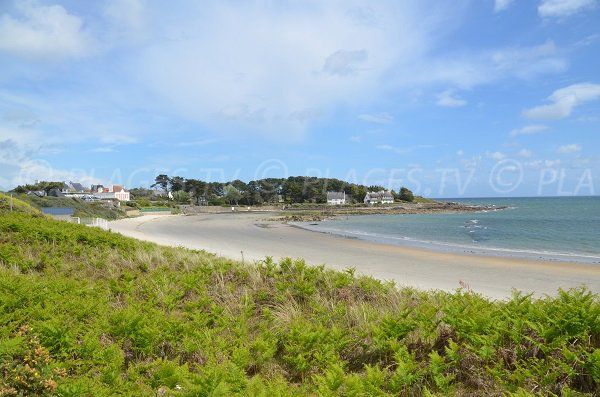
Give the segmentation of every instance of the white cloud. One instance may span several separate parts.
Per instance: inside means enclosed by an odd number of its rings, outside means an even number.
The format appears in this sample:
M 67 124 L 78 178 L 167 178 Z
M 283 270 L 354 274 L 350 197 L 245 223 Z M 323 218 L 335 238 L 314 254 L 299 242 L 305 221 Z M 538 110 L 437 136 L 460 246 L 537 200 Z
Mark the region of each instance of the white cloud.
M 397 147 L 392 145 L 386 144 L 382 144 L 380 145 L 376 145 L 375 148 L 380 150 L 393 152 L 397 154 L 405 154 L 413 151 L 419 149 L 433 148 L 435 146 L 433 145 L 428 145 L 424 144 L 411 146 L 407 147 Z
M 424 84 L 439 83 L 451 84 L 456 87 L 467 88 L 509 78 L 516 78 L 529 80 L 541 75 L 558 73 L 566 70 L 568 66 L 568 61 L 559 51 L 553 41 L 548 41 L 539 45 L 531 46 L 516 46 L 477 52 L 456 53 L 452 56 L 441 58 L 434 57 L 418 63 L 414 68 L 408 68 L 401 70 L 401 78 L 408 82 Z
M 541 17 L 566 17 L 580 12 L 593 7 L 598 4 L 596 0 L 542 0 L 538 7 L 538 12 Z
M 125 145 L 129 144 L 133 144 L 138 142 L 137 138 L 128 135 L 120 134 L 104 134 L 100 136 L 100 142 L 107 144 Z
M 547 99 L 552 103 L 545 105 L 537 106 L 523 111 L 523 116 L 534 119 L 558 119 L 568 117 L 574 108 L 584 103 L 592 101 L 600 98 L 600 84 L 586 83 L 574 84 L 557 90 Z
M 506 158 L 506 156 L 504 153 L 497 151 L 493 152 L 486 152 L 486 156 L 496 161 L 500 161 Z
M 156 95 L 156 106 L 167 112 L 181 116 L 219 134 L 246 134 L 267 136 L 274 139 L 301 140 L 306 136 L 307 125 L 289 117 L 299 110 L 310 108 L 327 118 L 340 105 L 369 109 L 378 99 L 414 84 L 412 70 L 430 62 L 436 44 L 446 33 L 455 29 L 468 4 L 441 4 L 428 1 L 410 2 L 366 2 L 361 6 L 341 1 L 317 2 L 289 7 L 281 7 L 272 2 L 248 2 L 238 3 L 206 1 L 199 6 L 186 8 L 185 12 L 165 6 L 152 6 L 166 9 L 153 10 L 152 15 L 162 15 L 155 19 L 145 45 L 136 52 L 128 69 L 143 88 Z
M 66 170 L 53 167 L 48 161 L 43 160 L 37 157 L 44 151 L 42 147 L 38 145 L 28 144 L 11 138 L 5 139 L 6 135 L 12 135 L 11 131 L 0 128 L 0 168 L 2 172 L 0 176 L 0 188 L 7 190 L 21 184 L 32 183 L 35 179 L 43 180 L 62 181 L 67 180 L 80 181 L 83 183 L 96 183 L 98 180 L 82 170 L 76 169 L 70 170 Z
M 104 11 L 105 15 L 112 19 L 123 28 L 130 30 L 137 30 L 143 28 L 145 24 L 145 4 L 144 0 L 108 0 Z
M 339 50 L 328 56 L 325 60 L 323 71 L 332 75 L 346 76 L 355 72 L 358 70 L 359 65 L 366 61 L 368 57 L 367 51 L 365 49 L 352 51 L 344 50 Z
M 514 129 L 510 132 L 510 136 L 514 137 L 522 135 L 528 135 L 537 134 L 544 131 L 548 129 L 548 127 L 544 125 L 538 125 L 530 125 L 522 127 L 523 128 Z
M 494 10 L 495 12 L 499 12 L 504 10 L 507 9 L 514 0 L 495 0 L 494 6 Z
M 437 95 L 437 102 L 436 102 L 439 106 L 448 107 L 461 107 L 466 105 L 467 101 L 455 96 L 451 90 L 447 90 L 442 92 Z
M 296 110 L 289 114 L 289 119 L 302 123 L 307 123 L 314 120 L 318 119 L 322 115 L 319 110 L 311 107 L 307 107 L 302 109 Z
M 17 3 L 17 9 L 21 14 L 18 18 L 5 14 L 0 17 L 0 51 L 5 51 L 9 53 L 28 58 L 53 58 L 76 57 L 82 56 L 89 52 L 91 44 L 90 38 L 83 28 L 83 20 L 76 16 L 68 13 L 61 5 L 46 6 L 38 5 L 32 2 Z
M 348 139 L 352 142 L 356 143 L 360 143 L 362 141 L 362 137 L 360 136 L 352 136 Z
M 557 150 L 558 153 L 563 154 L 568 154 L 573 153 L 580 152 L 582 149 L 581 145 L 577 144 L 566 144 L 568 145 L 559 146 Z
M 528 158 L 532 156 L 532 152 L 530 150 L 523 148 L 517 154 L 517 156 L 525 158 Z
M 381 145 L 377 145 L 376 148 L 380 150 L 393 152 L 397 154 L 405 154 L 411 151 L 407 148 L 403 148 L 397 147 L 387 144 L 383 144 Z
M 380 124 L 387 124 L 391 123 L 394 119 L 395 118 L 391 115 L 387 113 L 378 113 L 374 114 L 362 114 L 358 116 L 358 118 L 364 121 Z
M 88 151 L 96 153 L 108 153 L 115 152 L 115 150 L 113 147 L 109 146 L 103 146 L 101 147 L 94 148 Z
M 200 146 L 205 146 L 213 144 L 221 141 L 221 139 L 215 138 L 206 138 L 204 139 L 199 139 L 191 141 L 179 142 L 178 142 L 174 145 L 177 147 L 181 147 Z

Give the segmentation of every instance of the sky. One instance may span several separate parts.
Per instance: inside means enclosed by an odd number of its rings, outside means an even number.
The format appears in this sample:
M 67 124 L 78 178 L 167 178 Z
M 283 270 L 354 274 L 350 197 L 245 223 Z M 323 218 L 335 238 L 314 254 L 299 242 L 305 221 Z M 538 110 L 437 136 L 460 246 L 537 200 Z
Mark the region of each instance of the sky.
M 0 190 L 39 180 L 72 180 L 84 183 L 122 183 L 129 187 L 150 185 L 159 173 L 213 181 L 243 180 L 300 175 L 338 178 L 357 183 L 376 184 L 395 189 L 405 185 L 421 196 L 440 197 L 592 195 L 600 194 L 600 0 L 364 1 L 160 1 L 140 0 L 68 1 L 0 0 Z

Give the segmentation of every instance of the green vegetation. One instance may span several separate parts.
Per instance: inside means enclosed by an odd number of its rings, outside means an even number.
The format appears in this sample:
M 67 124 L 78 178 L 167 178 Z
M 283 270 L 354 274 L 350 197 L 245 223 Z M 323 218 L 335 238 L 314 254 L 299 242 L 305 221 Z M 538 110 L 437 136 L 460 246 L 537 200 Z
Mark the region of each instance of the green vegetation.
M 409 202 L 413 202 L 415 198 L 412 191 L 405 187 L 402 187 L 398 196 L 399 199 L 403 201 Z
M 432 203 L 436 203 L 436 201 L 432 199 L 427 198 L 420 196 L 415 196 L 413 202 L 416 203 L 425 203 L 429 204 Z
M 18 186 L 13 190 L 16 193 L 26 193 L 30 191 L 43 191 L 47 194 L 53 190 L 61 190 L 65 186 L 64 182 L 56 181 L 41 181 L 34 184 L 29 184 Z
M 560 292 L 556 297 L 536 300 L 518 293 L 508 302 L 492 302 L 470 292 L 420 292 L 396 287 L 367 277 L 357 277 L 352 270 L 341 272 L 306 265 L 300 260 L 273 261 L 268 258 L 257 265 L 242 264 L 199 251 L 162 247 L 89 227 L 54 221 L 43 216 L 0 210 L 0 396 L 48 395 L 65 396 L 151 395 L 172 396 L 285 396 L 508 395 L 598 395 L 600 380 L 600 303 L 598 297 L 583 289 Z
M 34 214 L 38 214 L 41 212 L 29 204 L 17 198 L 12 198 L 8 195 L 0 192 L 0 213 L 6 212 L 10 210 L 11 204 L 12 203 L 13 210 L 18 212 Z
M 326 191 L 345 191 L 348 203 L 362 203 L 367 192 L 386 190 L 381 186 L 367 186 L 348 182 L 333 178 L 324 178 L 301 176 L 293 176 L 286 178 L 266 178 L 245 183 L 239 179 L 225 183 L 217 182 L 207 182 L 195 179 L 187 179 L 178 176 L 173 177 L 163 174 L 156 176 L 154 187 L 159 187 L 165 191 L 170 190 L 178 202 L 191 201 L 197 204 L 226 205 L 257 205 L 284 202 L 288 204 L 309 203 L 326 203 Z M 409 189 L 402 187 L 399 194 L 392 190 L 395 199 L 403 201 L 413 201 L 413 194 Z M 175 196 L 179 192 L 184 192 L 190 194 L 186 196 Z M 141 189 L 137 189 L 137 193 L 144 193 Z
M 63 207 L 74 208 L 74 217 L 89 218 L 102 218 L 112 220 L 125 217 L 125 213 L 123 208 L 119 208 L 113 207 L 111 203 L 103 202 L 87 202 L 81 199 L 66 197 L 40 197 L 32 195 L 17 194 L 16 197 L 34 207 L 39 209 L 47 207 Z

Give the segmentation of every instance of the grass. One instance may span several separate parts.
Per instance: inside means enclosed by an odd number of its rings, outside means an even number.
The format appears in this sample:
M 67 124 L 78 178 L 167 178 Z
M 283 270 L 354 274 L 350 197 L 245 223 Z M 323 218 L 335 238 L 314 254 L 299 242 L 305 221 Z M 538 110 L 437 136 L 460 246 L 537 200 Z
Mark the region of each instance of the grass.
M 0 211 L 0 396 L 45 395 L 68 396 L 147 395 L 176 396 L 333 396 L 560 395 L 569 396 L 598 395 L 600 380 L 600 304 L 598 296 L 584 289 L 561 291 L 555 296 L 537 300 L 517 293 L 508 301 L 490 301 L 467 291 L 448 293 L 400 289 L 372 278 L 355 276 L 352 269 L 342 272 L 306 265 L 302 260 L 263 261 L 252 266 L 224 259 L 204 252 L 158 246 L 89 227 L 54 221 L 38 214 Z
M 0 213 L 6 212 L 10 211 L 11 203 L 12 201 L 13 210 L 23 213 L 38 214 L 40 213 L 40 211 L 28 203 L 13 197 L 12 199 L 9 195 L 4 193 L 0 192 Z

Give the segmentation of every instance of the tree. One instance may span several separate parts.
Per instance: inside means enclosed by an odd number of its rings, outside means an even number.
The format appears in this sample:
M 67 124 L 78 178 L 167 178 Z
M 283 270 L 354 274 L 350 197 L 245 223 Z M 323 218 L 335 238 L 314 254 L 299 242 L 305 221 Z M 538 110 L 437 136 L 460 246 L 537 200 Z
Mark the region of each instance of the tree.
M 238 202 L 242 196 L 238 189 L 236 189 L 233 185 L 229 184 L 223 188 L 224 194 L 224 199 L 230 204 L 238 204 Z
M 411 202 L 414 201 L 414 196 L 412 191 L 405 187 L 401 187 L 399 195 L 399 199 L 403 201 Z
M 187 179 L 185 182 L 185 191 L 191 194 L 194 198 L 196 205 L 200 205 L 201 202 L 205 202 L 207 199 L 208 189 L 208 185 L 206 182 L 194 179 Z
M 170 179 L 168 175 L 162 174 L 158 175 L 155 179 L 155 183 L 150 187 L 159 187 L 166 191 L 168 190 Z
M 138 187 L 139 188 L 134 188 L 130 189 L 130 191 L 132 198 L 136 199 L 147 198 L 152 198 L 152 191 L 144 188 Z
M 18 186 L 14 189 L 12 191 L 16 193 L 26 193 L 30 191 L 45 191 L 47 195 L 52 189 L 61 189 L 64 187 L 64 183 L 59 181 L 41 181 L 33 185 L 27 184 L 22 186 Z
M 366 195 L 367 191 L 365 187 L 361 185 L 354 185 L 351 187 L 351 191 L 350 193 L 353 199 L 357 202 L 363 202 Z
M 170 178 L 169 182 L 170 190 L 173 192 L 175 192 L 184 190 L 185 184 L 185 179 L 181 177 L 177 176 Z
M 305 202 L 320 203 L 326 202 L 326 191 L 343 191 L 357 202 L 362 202 L 367 192 L 386 190 L 383 186 L 367 186 L 332 178 L 324 178 L 304 176 L 293 176 L 286 178 L 266 178 L 246 183 L 238 179 L 226 183 L 218 182 L 206 182 L 194 179 L 185 179 L 181 177 L 172 177 L 162 174 L 156 177 L 154 187 L 158 186 L 165 190 L 189 192 L 197 204 L 208 203 L 215 205 L 222 205 L 229 203 L 248 205 L 256 205 L 264 203 L 278 203 L 281 196 L 289 203 L 301 203 Z M 395 198 L 401 199 L 399 195 L 393 193 Z M 410 195 L 406 195 L 404 199 L 409 199 Z
M 367 188 L 368 192 L 377 192 L 385 190 L 386 189 L 382 186 L 378 185 L 372 185 Z
M 184 204 L 189 204 L 190 200 L 190 196 L 191 197 L 189 193 L 182 190 L 178 190 L 180 191 L 175 191 L 172 193 L 174 201 Z

